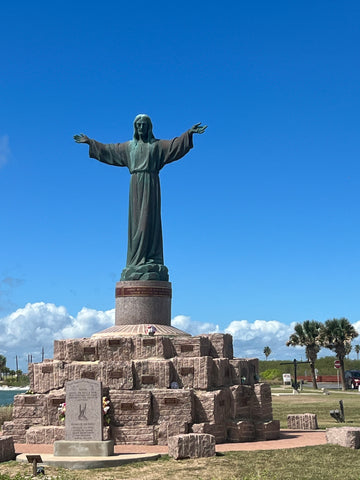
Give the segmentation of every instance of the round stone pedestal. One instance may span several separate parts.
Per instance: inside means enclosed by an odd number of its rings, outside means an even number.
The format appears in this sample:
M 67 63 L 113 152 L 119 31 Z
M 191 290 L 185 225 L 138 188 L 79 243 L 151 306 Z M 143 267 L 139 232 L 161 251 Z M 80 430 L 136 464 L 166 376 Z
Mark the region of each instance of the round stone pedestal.
M 115 295 L 116 299 L 115 308 L 115 326 L 127 325 L 153 324 L 171 326 L 171 301 L 172 291 L 170 282 L 160 281 L 152 281 L 123 281 L 117 282 Z

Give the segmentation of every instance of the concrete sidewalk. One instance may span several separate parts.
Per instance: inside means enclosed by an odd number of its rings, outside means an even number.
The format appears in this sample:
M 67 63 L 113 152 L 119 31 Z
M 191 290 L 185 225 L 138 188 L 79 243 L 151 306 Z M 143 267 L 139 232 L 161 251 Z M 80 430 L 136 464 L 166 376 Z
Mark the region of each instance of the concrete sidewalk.
M 280 439 L 276 440 L 236 443 L 216 444 L 216 452 L 239 451 L 245 451 L 268 450 L 294 448 L 327 444 L 324 430 L 307 431 L 291 430 L 281 430 L 280 435 Z M 168 454 L 168 446 L 152 445 L 115 445 L 114 449 L 116 454 L 142 454 L 151 453 Z M 34 454 L 38 453 L 49 454 L 53 454 L 53 445 L 25 444 L 15 444 L 15 450 L 16 454 Z

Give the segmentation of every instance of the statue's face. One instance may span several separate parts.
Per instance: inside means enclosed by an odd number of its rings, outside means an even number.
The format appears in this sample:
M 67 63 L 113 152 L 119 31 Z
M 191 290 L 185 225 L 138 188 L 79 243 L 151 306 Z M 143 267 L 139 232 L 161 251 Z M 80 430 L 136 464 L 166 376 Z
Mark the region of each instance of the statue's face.
M 136 128 L 139 135 L 139 136 L 146 137 L 148 132 L 148 124 L 146 120 L 141 118 L 136 121 Z

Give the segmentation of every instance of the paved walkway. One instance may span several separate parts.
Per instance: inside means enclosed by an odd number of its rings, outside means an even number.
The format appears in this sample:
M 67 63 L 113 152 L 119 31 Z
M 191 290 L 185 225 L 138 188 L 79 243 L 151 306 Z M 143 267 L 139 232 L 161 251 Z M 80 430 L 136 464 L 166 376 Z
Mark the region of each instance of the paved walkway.
M 319 430 L 313 431 L 281 430 L 280 439 L 276 440 L 236 443 L 216 444 L 216 451 L 220 452 L 233 451 L 246 451 L 267 450 L 293 448 L 318 445 L 326 444 L 325 431 Z M 117 445 L 114 447 L 115 453 L 122 454 L 155 453 L 168 454 L 168 446 L 153 445 Z M 15 444 L 15 450 L 17 454 L 26 453 L 30 454 L 43 453 L 53 453 L 53 445 Z

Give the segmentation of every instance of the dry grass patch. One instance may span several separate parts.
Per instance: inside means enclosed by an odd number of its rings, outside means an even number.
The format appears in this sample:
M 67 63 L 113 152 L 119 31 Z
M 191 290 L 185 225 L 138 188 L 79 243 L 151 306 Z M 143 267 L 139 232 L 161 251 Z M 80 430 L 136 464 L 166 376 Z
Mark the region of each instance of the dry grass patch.
M 0 406 L 0 427 L 2 426 L 5 421 L 10 421 L 12 418 L 13 405 L 9 405 L 7 406 Z
M 114 468 L 93 470 L 73 471 L 66 471 L 53 468 L 45 467 L 46 478 L 61 480 L 163 480 L 167 479 L 180 480 L 321 480 L 359 480 L 360 462 L 359 451 L 332 445 L 321 446 L 291 449 L 248 452 L 230 452 L 212 458 L 176 461 L 168 457 L 164 457 L 158 461 L 137 463 Z M 0 465 L 0 480 L 7 480 L 11 478 L 22 480 L 29 477 L 31 470 L 31 465 L 8 462 Z M 11 475 L 2 478 L 1 474 Z

